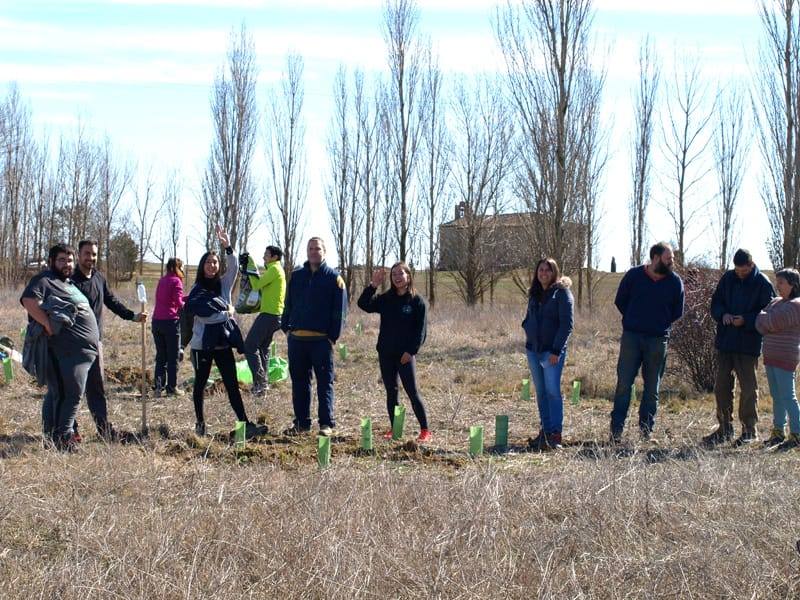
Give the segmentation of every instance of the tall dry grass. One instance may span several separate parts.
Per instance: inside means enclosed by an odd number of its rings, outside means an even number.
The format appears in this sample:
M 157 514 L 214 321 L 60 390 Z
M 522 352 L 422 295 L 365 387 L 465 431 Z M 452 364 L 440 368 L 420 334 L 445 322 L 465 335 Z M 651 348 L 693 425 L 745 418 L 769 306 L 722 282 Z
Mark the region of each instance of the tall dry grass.
M 522 304 L 473 310 L 453 304 L 440 307 L 432 316 L 428 342 L 420 358 L 420 381 L 435 433 L 435 445 L 423 450 L 414 444 L 377 442 L 374 456 L 358 452 L 358 417 L 372 415 L 378 433 L 387 421 L 374 350 L 378 321 L 354 311 L 349 322 L 363 321 L 365 334 L 345 333 L 351 356 L 337 364 L 337 427 L 331 469 L 317 470 L 312 437 L 294 440 L 271 434 L 237 454 L 226 437 L 234 418 L 224 396 L 211 394 L 206 403 L 213 440 L 197 440 L 191 433 L 193 414 L 189 398 L 161 403 L 151 408 L 152 435 L 140 443 L 106 444 L 88 434 L 80 454 L 62 455 L 42 448 L 38 435 L 40 391 L 22 377 L 0 390 L 0 596 L 10 598 L 274 598 L 478 598 L 800 597 L 800 555 L 797 551 L 800 453 L 770 454 L 754 449 L 702 451 L 696 442 L 714 423 L 712 400 L 693 396 L 673 372 L 666 386 L 676 392 L 662 406 L 657 422 L 657 442 L 642 443 L 633 437 L 617 450 L 604 446 L 614 380 L 619 318 L 607 308 L 579 316 L 564 379 L 582 378 L 585 393 L 579 406 L 565 406 L 566 449 L 557 453 L 529 454 L 524 443 L 536 430 L 535 404 L 519 401 L 519 379 L 527 376 L 521 334 Z M 138 430 L 139 408 L 130 369 L 138 364 L 138 326 L 108 315 L 106 353 L 112 421 L 121 429 Z M 511 415 L 511 452 L 471 459 L 466 455 L 468 426 L 484 424 L 489 447 L 496 413 Z M 288 385 L 278 384 L 263 403 L 246 397 L 247 408 L 277 431 L 292 419 Z M 24 316 L 10 293 L 0 314 L 2 331 L 14 332 Z M 79 417 L 84 433 L 91 433 L 91 420 L 84 406 Z M 410 410 L 407 440 L 417 431 Z M 184 363 L 181 378 L 192 374 Z

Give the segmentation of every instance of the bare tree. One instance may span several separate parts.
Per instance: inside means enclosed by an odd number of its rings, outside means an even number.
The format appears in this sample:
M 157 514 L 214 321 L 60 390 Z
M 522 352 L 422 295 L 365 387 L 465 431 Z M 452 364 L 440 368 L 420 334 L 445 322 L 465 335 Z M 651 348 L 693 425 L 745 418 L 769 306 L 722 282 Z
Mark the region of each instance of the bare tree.
M 155 182 L 150 171 L 140 185 L 135 194 L 133 227 L 135 232 L 138 251 L 139 275 L 143 274 L 144 260 L 148 252 L 152 251 L 153 232 L 160 216 L 161 208 L 155 197 Z
M 122 199 L 131 182 L 132 174 L 131 169 L 127 166 L 121 167 L 114 163 L 110 140 L 106 137 L 98 154 L 98 183 L 96 207 L 98 235 L 97 239 L 103 259 L 98 261 L 102 265 L 108 263 L 111 251 L 110 242 L 120 217 Z
M 639 76 L 634 98 L 634 125 L 632 149 L 632 175 L 633 189 L 629 204 L 629 209 L 631 232 L 631 246 L 630 265 L 634 266 L 642 264 L 644 260 L 647 210 L 651 197 L 652 146 L 655 117 L 655 106 L 660 80 L 660 70 L 652 42 L 647 38 L 641 45 L 639 55 Z
M 800 262 L 800 3 L 795 0 L 760 0 L 759 7 L 765 39 L 760 52 L 760 66 L 753 97 L 758 126 L 760 147 L 766 171 L 761 187 L 761 193 L 769 221 L 771 234 L 768 246 L 769 255 L 774 268 L 797 266 Z
M 16 86 L 12 85 L 5 102 L 0 107 L 0 153 L 0 164 L 2 181 L 0 189 L 3 207 L 0 213 L 0 282 L 7 284 L 19 280 L 24 272 L 24 249 L 28 243 L 28 233 L 25 225 L 32 185 L 32 174 L 31 163 L 34 147 L 30 129 L 30 111 L 23 101 Z
M 181 236 L 181 224 L 183 220 L 182 191 L 182 185 L 178 174 L 174 171 L 167 174 L 163 185 L 161 199 L 161 210 L 162 216 L 159 220 L 160 225 L 159 230 L 158 251 L 155 253 L 161 264 L 161 270 L 162 276 L 167 257 L 178 257 L 178 246 Z
M 689 251 L 690 236 L 689 225 L 699 223 L 697 217 L 707 208 L 708 200 L 697 199 L 696 189 L 710 169 L 705 160 L 705 152 L 710 140 L 708 131 L 716 103 L 716 97 L 709 102 L 706 85 L 702 82 L 699 64 L 696 59 L 686 59 L 677 67 L 667 103 L 668 120 L 664 135 L 665 152 L 670 166 L 668 192 L 669 198 L 665 200 L 664 206 L 673 221 L 676 241 L 675 258 L 678 265 L 685 265 Z
M 302 57 L 296 54 L 288 54 L 279 90 L 272 90 L 268 109 L 267 138 L 267 159 L 269 174 L 267 215 L 273 234 L 285 251 L 285 269 L 289 277 L 297 259 L 299 246 L 298 235 L 308 191 L 308 182 L 306 172 L 305 137 L 305 126 L 302 115 L 304 96 L 303 74 L 304 66 Z
M 519 242 L 533 248 L 535 254 L 553 256 L 566 272 L 579 270 L 586 256 L 585 234 L 580 223 L 586 189 L 581 178 L 587 171 L 588 154 L 586 128 L 595 125 L 591 119 L 599 118 L 593 106 L 605 80 L 592 72 L 590 38 L 592 19 L 591 0 L 508 0 L 499 10 L 493 27 L 506 63 L 507 87 L 516 109 L 516 119 L 521 130 L 519 138 L 519 167 L 514 192 L 527 218 L 526 239 Z M 524 291 L 529 282 L 516 278 L 517 284 Z
M 421 52 L 416 36 L 419 15 L 415 0 L 387 0 L 384 9 L 384 37 L 387 45 L 390 80 L 388 91 L 385 99 L 392 173 L 396 181 L 397 206 L 396 219 L 397 251 L 400 260 L 407 261 L 409 252 L 409 234 L 413 218 L 412 211 L 415 205 L 412 201 L 412 193 L 421 122 L 420 114 Z
M 329 180 L 325 187 L 325 194 L 336 251 L 339 257 L 339 269 L 345 279 L 348 292 L 348 298 L 352 297 L 354 242 L 357 232 L 353 226 L 352 214 L 357 210 L 357 203 L 353 193 L 353 185 L 356 180 L 356 173 L 359 128 L 352 126 L 350 116 L 350 95 L 348 90 L 346 69 L 340 65 L 334 81 L 334 114 L 330 127 L 327 144 L 330 167 Z
M 75 137 L 67 142 L 62 138 L 59 151 L 58 176 L 58 209 L 62 227 L 60 239 L 69 241 L 97 237 L 97 224 L 93 222 L 92 215 L 96 214 L 95 207 L 100 179 L 99 149 L 88 138 L 83 124 L 79 122 Z
M 354 98 L 354 108 L 362 151 L 359 155 L 360 159 L 356 165 L 357 175 L 359 203 L 362 214 L 363 235 L 361 239 L 364 261 L 364 284 L 366 285 L 371 279 L 375 262 L 375 252 L 377 227 L 380 220 L 378 215 L 380 202 L 379 171 L 380 148 L 382 143 L 380 121 L 381 117 L 379 93 L 375 94 L 372 100 L 367 98 L 363 86 L 363 74 L 356 72 L 356 92 Z
M 457 88 L 453 107 L 454 135 L 454 150 L 452 164 L 452 179 L 453 191 L 463 209 L 463 218 L 459 219 L 451 230 L 454 237 L 447 245 L 450 255 L 442 257 L 444 261 L 455 266 L 455 280 L 461 297 L 467 305 L 474 306 L 491 285 L 496 271 L 498 238 L 494 230 L 497 222 L 496 216 L 503 209 L 503 188 L 512 158 L 512 124 L 497 81 L 482 79 L 476 83 L 474 90 L 467 91 L 462 81 Z
M 445 121 L 445 105 L 442 88 L 443 78 L 437 59 L 429 48 L 425 56 L 425 67 L 422 86 L 425 119 L 421 131 L 421 159 L 423 166 L 420 170 L 420 187 L 424 194 L 424 205 L 427 228 L 428 281 L 427 294 L 430 305 L 434 307 L 436 300 L 436 291 L 435 287 L 438 255 L 438 226 L 442 219 L 443 207 L 448 206 L 448 190 L 452 145 Z
M 720 239 L 719 265 L 721 270 L 727 269 L 733 245 L 733 233 L 735 222 L 735 210 L 749 152 L 747 139 L 744 135 L 746 126 L 742 95 L 736 87 L 728 88 L 725 100 L 720 102 L 717 113 L 713 142 L 713 154 L 718 186 L 717 216 L 719 220 L 718 227 Z
M 232 33 L 226 63 L 215 79 L 211 101 L 211 108 L 214 124 L 214 137 L 208 162 L 201 184 L 201 206 L 206 222 L 206 242 L 210 248 L 215 240 L 213 233 L 215 225 L 220 225 L 227 230 L 231 244 L 235 247 L 246 247 L 251 226 L 257 207 L 256 190 L 251 165 L 257 138 L 258 114 L 256 100 L 257 73 L 254 44 L 246 29 L 243 25 L 238 33 Z

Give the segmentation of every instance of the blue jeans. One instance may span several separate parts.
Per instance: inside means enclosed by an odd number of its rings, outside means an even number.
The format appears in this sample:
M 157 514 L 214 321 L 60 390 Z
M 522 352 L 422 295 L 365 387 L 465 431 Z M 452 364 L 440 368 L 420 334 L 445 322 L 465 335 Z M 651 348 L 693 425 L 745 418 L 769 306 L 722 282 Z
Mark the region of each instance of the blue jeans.
M 334 392 L 333 388 L 334 376 L 333 349 L 329 340 L 304 340 L 296 338 L 290 334 L 287 339 L 289 370 L 292 383 L 292 399 L 295 418 L 294 423 L 298 429 L 308 430 L 311 426 L 310 410 L 311 402 L 311 383 L 312 371 L 316 379 L 318 400 L 318 412 L 319 426 L 335 427 L 334 410 Z
M 613 434 L 619 434 L 623 431 L 631 400 L 631 388 L 641 367 L 644 388 L 641 397 L 639 413 L 639 426 L 641 431 L 648 434 L 653 431 L 658 404 L 659 384 L 665 368 L 668 343 L 668 338 L 624 331 L 621 338 L 617 369 L 617 382 L 611 419 L 611 430 Z
M 765 368 L 773 404 L 773 426 L 777 429 L 783 430 L 785 425 L 787 412 L 788 413 L 790 433 L 800 434 L 800 409 L 795 391 L 795 372 L 768 365 Z
M 561 390 L 561 380 L 566 354 L 566 350 L 561 353 L 558 363 L 551 365 L 549 361 L 551 355 L 550 351 L 540 352 L 527 351 L 527 358 L 535 389 L 536 400 L 540 416 L 541 429 L 545 434 L 558 433 L 562 432 L 563 416 L 563 398 Z

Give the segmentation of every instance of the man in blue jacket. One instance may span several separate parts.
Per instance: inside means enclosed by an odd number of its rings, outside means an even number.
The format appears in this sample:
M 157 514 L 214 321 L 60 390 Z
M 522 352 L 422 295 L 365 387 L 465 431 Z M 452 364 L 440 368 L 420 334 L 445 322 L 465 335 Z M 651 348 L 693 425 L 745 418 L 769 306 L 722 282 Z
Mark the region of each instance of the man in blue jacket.
M 304 266 L 293 271 L 288 286 L 281 321 L 281 328 L 287 335 L 289 370 L 292 383 L 292 396 L 294 415 L 293 425 L 283 432 L 287 435 L 296 435 L 310 431 L 311 379 L 312 369 L 317 382 L 318 412 L 320 435 L 330 436 L 335 425 L 333 384 L 334 378 L 333 349 L 342 329 L 346 317 L 347 299 L 344 281 L 337 272 L 326 264 L 324 240 L 312 236 L 307 245 L 307 261 Z
M 614 303 L 622 315 L 623 330 L 617 368 L 617 382 L 611 419 L 611 443 L 618 443 L 621 438 L 631 399 L 631 389 L 637 373 L 641 367 L 644 384 L 639 413 L 639 428 L 642 439 L 649 439 L 654 427 L 658 403 L 659 384 L 665 368 L 669 335 L 672 323 L 682 316 L 684 308 L 684 289 L 682 280 L 673 271 L 673 250 L 667 243 L 659 242 L 650 248 L 650 264 L 631 268 L 621 280 Z
M 715 389 L 718 429 L 702 439 L 705 446 L 712 447 L 731 440 L 735 436 L 732 419 L 733 407 L 734 373 L 739 383 L 740 392 L 739 417 L 742 427 L 741 436 L 734 442 L 738 447 L 759 440 L 756 432 L 758 391 L 756 373 L 762 346 L 762 337 L 755 328 L 755 320 L 760 311 L 774 298 L 775 292 L 767 277 L 762 274 L 752 260 L 752 256 L 747 250 L 739 249 L 733 256 L 734 269 L 726 271 L 721 278 L 712 297 L 710 311 L 717 324 L 715 343 L 717 351 L 717 370 Z

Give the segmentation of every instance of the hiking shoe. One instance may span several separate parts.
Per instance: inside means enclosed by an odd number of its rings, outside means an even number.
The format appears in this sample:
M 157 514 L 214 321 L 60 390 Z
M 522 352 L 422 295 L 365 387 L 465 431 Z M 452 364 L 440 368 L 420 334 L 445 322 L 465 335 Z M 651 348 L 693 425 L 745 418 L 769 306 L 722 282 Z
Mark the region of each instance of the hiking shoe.
M 319 430 L 319 434 L 320 436 L 329 437 L 333 434 L 333 430 L 332 427 L 325 425 L 327 426 L 321 426 Z
M 612 445 L 618 445 L 622 443 L 623 433 L 621 430 L 617 431 L 611 429 L 609 437 L 609 443 Z
M 417 438 L 417 442 L 422 443 L 429 443 L 432 439 L 432 432 L 428 429 L 422 428 L 419 435 Z
M 75 433 L 65 437 L 60 437 L 55 443 L 56 449 L 62 452 L 69 453 L 75 453 L 79 451 L 79 446 L 80 442 L 76 438 Z
M 152 388 L 153 397 L 155 398 L 159 398 L 162 396 L 163 390 L 164 389 L 159 386 L 157 387 Z
M 783 430 L 777 428 L 773 428 L 768 439 L 764 441 L 764 447 L 771 448 L 779 445 L 785 441 L 786 437 Z
M 265 395 L 269 388 L 269 385 L 259 384 L 254 384 L 251 388 L 251 395 L 256 396 L 261 396 Z
M 98 433 L 101 438 L 108 442 L 117 441 L 119 437 L 118 431 L 115 429 L 111 423 L 106 423 L 98 428 Z
M 286 429 L 282 431 L 282 435 L 292 437 L 298 436 L 306 434 L 310 432 L 310 428 L 301 428 L 296 425 L 293 425 Z
M 83 442 L 82 437 L 79 433 L 75 432 L 76 433 L 73 433 L 71 437 L 73 442 L 77 444 L 79 444 Z
M 186 395 L 186 393 L 183 389 L 179 388 L 174 388 L 176 389 L 167 389 L 166 392 L 166 396 L 178 397 L 182 397 Z
M 745 429 L 740 436 L 733 443 L 733 447 L 740 447 L 747 446 L 759 441 L 758 435 L 756 431 L 752 430 Z
M 561 432 L 553 432 L 545 436 L 545 443 L 549 449 L 563 449 Z
M 790 433 L 783 442 L 782 442 L 775 447 L 775 451 L 786 451 L 795 448 L 800 447 L 800 435 L 796 433 Z
M 264 435 L 268 432 L 268 427 L 265 425 L 258 425 L 249 421 L 246 423 L 245 434 L 246 439 L 252 439 L 259 436 Z
M 701 442 L 704 447 L 708 448 L 712 448 L 718 445 L 731 441 L 734 435 L 734 430 L 732 426 L 726 426 L 720 425 L 710 434 L 703 437 Z
M 195 425 L 195 435 L 199 437 L 203 437 L 206 436 L 206 426 L 205 422 L 197 422 Z
M 384 440 L 391 440 L 393 437 L 393 430 L 394 429 L 390 428 L 384 432 L 383 437 Z

